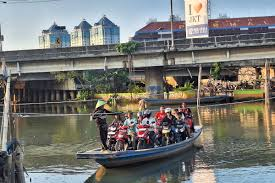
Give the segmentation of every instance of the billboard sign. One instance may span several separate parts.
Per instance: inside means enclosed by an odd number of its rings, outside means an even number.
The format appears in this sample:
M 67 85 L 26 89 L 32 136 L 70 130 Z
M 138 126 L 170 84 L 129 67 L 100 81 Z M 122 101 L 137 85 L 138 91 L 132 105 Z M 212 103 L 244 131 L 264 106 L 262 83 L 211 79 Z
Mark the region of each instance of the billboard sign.
M 204 38 L 209 37 L 208 20 L 208 0 L 185 0 L 185 11 L 186 31 L 186 38 L 190 39 L 193 38 Z

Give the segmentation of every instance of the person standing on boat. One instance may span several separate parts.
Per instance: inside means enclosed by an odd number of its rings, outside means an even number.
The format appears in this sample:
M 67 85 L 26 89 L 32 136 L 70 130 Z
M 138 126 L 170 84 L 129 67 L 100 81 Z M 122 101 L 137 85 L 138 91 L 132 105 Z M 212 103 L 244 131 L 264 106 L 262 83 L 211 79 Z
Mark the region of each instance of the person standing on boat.
M 124 126 L 128 126 L 128 134 L 131 138 L 131 142 L 132 142 L 133 149 L 136 149 L 136 140 L 137 124 L 137 119 L 133 117 L 133 113 L 132 111 L 128 111 L 127 114 L 127 118 L 124 122 Z
M 157 125 L 159 125 L 166 116 L 165 110 L 165 106 L 160 106 L 160 111 L 155 114 L 155 118 L 157 122 Z
M 92 116 L 92 119 L 94 119 L 97 125 L 100 135 L 100 137 L 102 145 L 102 150 L 108 150 L 108 147 L 106 143 L 107 139 L 108 129 L 108 125 L 106 120 L 107 116 L 108 113 L 112 113 L 111 112 L 105 109 L 104 106 L 106 104 L 107 104 L 106 102 L 102 100 L 98 100 L 97 104 L 96 105 L 95 110 Z
M 188 108 L 187 104 L 184 102 L 183 102 L 180 107 L 179 110 L 180 114 L 181 113 L 183 118 L 188 118 L 186 117 L 191 118 L 192 118 L 192 113 L 190 108 Z

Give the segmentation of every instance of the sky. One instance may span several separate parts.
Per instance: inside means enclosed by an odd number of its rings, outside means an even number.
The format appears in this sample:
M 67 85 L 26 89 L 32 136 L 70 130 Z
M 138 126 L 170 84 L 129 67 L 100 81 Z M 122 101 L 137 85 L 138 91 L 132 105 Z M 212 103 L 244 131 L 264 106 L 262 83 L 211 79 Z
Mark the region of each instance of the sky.
M 125 42 L 134 35 L 136 31 L 145 26 L 149 18 L 157 18 L 158 21 L 164 21 L 168 20 L 170 12 L 169 6 L 170 0 L 62 0 L 55 2 L 40 3 L 10 4 L 8 3 L 15 0 L 5 0 L 9 2 L 5 4 L 0 3 L 0 22 L 2 26 L 2 33 L 5 38 L 3 45 L 3 50 L 34 49 L 40 48 L 39 47 L 38 37 L 43 29 L 47 29 L 52 25 L 54 21 L 59 25 L 67 26 L 66 27 L 69 33 L 73 30 L 73 27 L 79 24 L 84 17 L 92 25 L 105 15 L 112 21 L 120 27 L 121 35 L 121 42 Z M 275 15 L 275 0 L 211 0 L 211 18 L 217 18 L 220 13 L 226 14 L 230 17 L 270 16 Z M 175 14 L 183 18 L 184 16 L 184 0 L 173 0 Z M 20 2 L 25 0 L 16 0 Z

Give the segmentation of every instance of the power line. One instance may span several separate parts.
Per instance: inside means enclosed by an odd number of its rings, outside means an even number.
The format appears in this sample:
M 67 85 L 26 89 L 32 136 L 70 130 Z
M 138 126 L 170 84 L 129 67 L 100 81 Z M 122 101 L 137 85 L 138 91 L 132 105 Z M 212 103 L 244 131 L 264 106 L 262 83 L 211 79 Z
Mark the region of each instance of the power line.
M 16 0 L 12 1 L 14 0 L 10 0 L 8 1 L 0 1 L 0 2 L 8 4 L 21 4 L 36 3 L 43 3 L 52 2 L 63 1 L 61 0 Z

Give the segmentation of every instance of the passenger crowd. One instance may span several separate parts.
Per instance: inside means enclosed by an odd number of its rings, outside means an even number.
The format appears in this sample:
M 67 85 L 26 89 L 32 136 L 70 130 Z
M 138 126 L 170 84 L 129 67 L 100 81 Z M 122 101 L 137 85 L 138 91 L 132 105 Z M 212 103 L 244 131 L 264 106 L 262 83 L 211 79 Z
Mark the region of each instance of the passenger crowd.
M 133 112 L 129 111 L 125 114 L 115 114 L 114 119 L 110 125 L 107 125 L 106 118 L 106 114 L 111 113 L 111 112 L 104 109 L 104 102 L 103 105 L 98 105 L 95 112 L 94 111 L 93 119 L 95 119 L 100 132 L 100 135 L 103 147 L 102 148 L 103 150 L 120 151 L 130 149 L 136 150 L 137 149 L 154 148 L 152 147 L 165 146 L 171 144 L 180 142 L 192 137 L 192 133 L 194 132 L 193 116 L 190 108 L 188 108 L 186 103 L 182 103 L 182 105 L 177 109 L 166 108 L 165 106 L 161 106 L 159 111 L 153 115 L 151 111 L 147 109 L 137 113 L 137 118 L 135 118 Z

